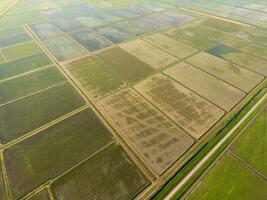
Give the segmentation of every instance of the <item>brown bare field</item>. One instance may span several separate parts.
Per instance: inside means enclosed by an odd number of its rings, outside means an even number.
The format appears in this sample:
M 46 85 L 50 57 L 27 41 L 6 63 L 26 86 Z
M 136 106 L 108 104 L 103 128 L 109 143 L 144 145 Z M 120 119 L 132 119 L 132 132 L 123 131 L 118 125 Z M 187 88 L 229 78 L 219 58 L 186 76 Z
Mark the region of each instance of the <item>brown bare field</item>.
M 111 71 L 118 76 L 122 80 L 126 82 L 133 81 L 144 78 L 145 77 L 154 72 L 154 68 L 132 55 L 120 48 L 116 46 L 102 51 L 96 54 L 105 64 L 106 68 Z
M 145 37 L 144 40 L 162 49 L 175 56 L 179 58 L 184 58 L 198 51 L 196 48 L 189 46 L 180 42 L 160 33 L 155 33 L 155 34 Z
M 99 101 L 98 105 L 106 116 L 113 126 L 119 133 L 123 139 L 133 147 L 153 170 L 155 172 L 159 175 L 163 173 L 168 168 L 184 153 L 187 151 L 194 142 L 192 138 L 183 131 L 152 106 L 143 98 L 138 93 L 131 89 L 126 89 L 107 97 Z
M 225 110 L 229 111 L 247 94 L 217 78 L 204 72 L 201 70 L 196 68 L 189 64 L 185 63 L 180 63 L 168 69 L 163 72 L 170 76 L 177 81 L 199 94 Z
M 264 78 L 264 77 L 257 74 L 239 66 L 231 63 L 227 61 L 213 55 L 203 52 L 193 56 L 187 60 L 188 62 L 197 67 L 217 77 L 238 88 L 246 92 L 250 91 L 258 85 Z
M 171 79 L 166 76 L 162 75 L 156 75 L 151 78 L 144 81 L 135 86 L 135 89 L 161 110 L 181 127 L 191 135 L 195 138 L 199 139 L 202 136 L 224 115 L 224 111 L 189 90 L 180 84 Z
M 139 39 L 126 43 L 122 44 L 121 43 L 120 47 L 129 53 L 135 56 L 144 62 L 150 65 L 156 69 L 158 69 L 169 65 L 177 61 L 178 61 L 178 59 L 171 55 L 146 42 Z

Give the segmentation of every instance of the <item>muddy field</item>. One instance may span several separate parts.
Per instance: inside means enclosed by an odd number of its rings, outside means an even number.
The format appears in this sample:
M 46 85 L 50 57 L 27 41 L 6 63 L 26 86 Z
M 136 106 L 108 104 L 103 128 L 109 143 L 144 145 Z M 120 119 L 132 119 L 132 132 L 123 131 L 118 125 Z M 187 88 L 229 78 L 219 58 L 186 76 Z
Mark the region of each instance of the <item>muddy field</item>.
M 144 40 L 171 54 L 179 58 L 184 58 L 189 56 L 197 52 L 197 49 L 194 48 L 177 41 L 165 35 L 158 33 L 152 35 L 145 37 L 144 36 Z
M 7 171 L 6 180 L 12 199 L 39 200 L 55 199 L 59 200 L 116 199 L 122 200 L 133 199 L 141 193 L 157 189 L 186 159 L 190 159 L 196 149 L 214 135 L 221 122 L 227 121 L 234 111 L 238 111 L 235 106 L 255 91 L 267 74 L 266 60 L 267 50 L 266 30 L 267 26 L 267 5 L 263 1 L 250 3 L 239 0 L 228 0 L 227 4 L 217 1 L 192 1 L 172 0 L 160 1 L 112 0 L 108 1 L 80 0 L 6 0 L 0 2 L 0 154 L 4 158 L 0 171 L 0 199 L 7 200 L 3 196 L 3 183 L 1 176 Z M 248 150 L 243 148 L 236 150 L 245 160 L 260 169 L 264 164 L 261 153 L 264 145 L 257 142 L 256 154 L 248 158 Z M 251 135 L 247 134 L 242 143 L 244 147 Z M 251 27 L 240 22 L 250 23 Z
M 178 61 L 178 59 L 171 55 L 155 47 L 150 44 L 139 39 L 126 43 L 122 44 L 119 46 L 126 51 L 134 56 L 135 56 L 144 62 L 152 66 L 153 68 L 158 69 L 169 65 L 177 61 Z
M 132 89 L 126 89 L 112 95 L 99 101 L 98 103 L 99 107 L 103 110 L 108 119 L 119 132 L 120 136 L 135 149 L 151 168 L 159 175 L 161 174 L 177 160 L 193 143 L 193 139 L 158 111 Z
M 191 57 L 186 61 L 199 68 L 216 77 L 217 77 L 243 91 L 248 92 L 250 91 L 258 85 L 264 78 L 264 77 L 250 71 L 239 66 L 226 61 L 222 59 L 207 53 L 203 52 Z
M 168 75 L 180 83 L 184 85 L 203 97 L 227 111 L 231 110 L 245 95 L 245 93 L 241 91 L 219 79 L 206 73 L 201 70 L 196 68 L 189 64 L 185 63 L 180 63 L 164 71 L 164 73 Z
M 194 138 L 198 139 L 205 134 L 207 130 L 213 126 L 224 114 L 222 110 L 215 106 L 178 83 L 163 75 L 158 75 L 153 77 L 142 82 L 135 86 L 135 89 L 151 102 L 153 104 L 161 110 L 169 117 L 174 121 L 189 134 Z

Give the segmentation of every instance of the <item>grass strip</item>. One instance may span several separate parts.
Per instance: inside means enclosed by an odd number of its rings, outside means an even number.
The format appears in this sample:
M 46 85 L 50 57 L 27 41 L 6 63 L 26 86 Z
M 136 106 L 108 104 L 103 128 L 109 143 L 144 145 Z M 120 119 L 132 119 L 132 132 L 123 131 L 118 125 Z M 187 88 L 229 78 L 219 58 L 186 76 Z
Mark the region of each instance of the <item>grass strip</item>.
M 151 199 L 159 200 L 165 198 L 168 194 L 177 184 L 179 182 L 192 170 L 197 163 L 201 161 L 201 160 L 220 140 L 234 127 L 238 121 L 242 119 L 245 115 L 257 102 L 267 91 L 265 87 L 255 95 L 255 97 L 250 100 L 237 114 L 233 116 L 225 126 L 218 132 L 214 138 L 213 138 L 198 151 L 189 161 L 185 163 L 177 173 L 168 181 L 164 184 L 161 188 Z M 173 197 L 172 199 L 179 199 L 189 188 L 197 179 L 203 172 L 217 157 L 225 148 L 229 143 L 237 134 L 241 130 L 242 130 L 247 123 L 254 117 L 261 106 L 259 106 L 254 113 L 250 115 L 246 120 L 235 132 L 213 155 L 191 178 Z

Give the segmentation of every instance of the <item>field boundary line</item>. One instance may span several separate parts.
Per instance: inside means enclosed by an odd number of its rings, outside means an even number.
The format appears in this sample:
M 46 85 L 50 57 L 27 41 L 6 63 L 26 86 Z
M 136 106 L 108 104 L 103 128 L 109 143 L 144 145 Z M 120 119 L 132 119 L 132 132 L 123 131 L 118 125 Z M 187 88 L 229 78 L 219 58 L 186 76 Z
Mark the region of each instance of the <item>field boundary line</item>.
M 209 151 L 205 156 L 189 173 L 177 184 L 175 188 L 174 187 L 164 199 L 165 200 L 170 200 L 175 194 L 175 193 L 179 191 L 179 190 L 197 171 L 215 152 L 226 142 L 228 138 L 230 138 L 235 131 L 239 128 L 254 111 L 265 99 L 267 96 L 267 94 L 264 94 L 258 102 L 257 100 L 257 102 L 237 123 L 220 141 L 216 144 L 214 148 Z
M 142 169 L 142 171 L 147 177 L 151 182 L 155 179 L 153 178 L 158 178 L 159 176 L 152 168 L 144 158 L 140 152 L 135 146 L 133 143 L 129 142 L 129 139 L 122 134 L 123 132 L 120 127 L 117 126 L 110 118 L 103 109 L 98 106 L 97 105 L 98 110 L 101 114 L 104 117 L 100 117 L 105 119 L 115 131 L 114 132 L 114 137 L 122 147 L 129 149 L 129 151 L 127 150 L 125 150 L 129 156 L 134 156 L 139 163 L 136 164 L 138 167 Z
M 249 169 L 251 171 L 257 176 L 264 180 L 265 181 L 267 181 L 267 177 L 266 177 L 260 172 L 251 165 L 242 159 L 236 154 L 229 149 L 228 151 L 231 156 L 245 167 Z
M 194 140 L 194 145 L 196 142 L 198 140 L 191 135 L 183 128 L 179 125 L 172 119 L 159 108 L 153 103 L 149 100 L 142 94 L 136 89 L 133 87 L 129 88 L 131 89 L 137 93 L 148 103 L 155 109 L 161 113 L 165 118 L 166 116 L 166 119 L 170 120 L 172 123 L 182 130 L 189 136 Z
M 60 123 L 61 122 L 68 118 L 73 116 L 84 110 L 85 110 L 90 107 L 88 104 L 85 104 L 85 105 L 74 110 L 53 120 L 45 124 L 38 128 L 26 133 L 20 137 L 17 138 L 3 145 L 0 149 L 4 149 L 5 150 L 27 139 L 32 137 L 49 128 L 56 124 Z
M 236 105 L 231 108 L 232 109 L 228 111 L 217 104 L 218 103 L 213 102 L 205 97 L 194 90 L 185 85 L 179 81 L 178 81 L 169 75 L 165 72 L 163 70 L 162 74 L 167 77 L 181 85 L 191 92 L 205 100 L 211 104 L 215 106 L 221 110 L 225 113 L 224 115 L 232 110 Z M 241 98 L 240 102 L 242 100 Z M 245 96 L 246 98 L 246 95 Z
M 38 37 L 31 29 L 28 25 L 25 25 L 24 28 L 25 30 L 35 41 L 43 50 L 46 54 L 53 62 L 60 71 L 66 78 L 68 81 L 82 97 L 86 102 L 86 103 L 90 105 L 103 124 L 106 126 L 116 140 L 122 147 L 127 154 L 128 154 L 131 159 L 135 164 L 150 181 L 152 182 L 155 177 L 155 176 L 151 170 L 145 165 L 144 161 L 140 160 L 137 153 L 131 148 L 127 142 L 122 139 L 120 135 L 117 131 L 112 125 L 105 115 L 90 96 L 84 89 L 84 88 L 80 86 L 76 79 L 69 73 L 64 64 L 64 62 L 59 62 L 51 52 L 49 51 Z
M 17 43 L 7 46 L 0 48 L 2 50 L 11 48 L 16 47 L 22 45 L 33 43 L 35 43 L 34 40 L 27 40 L 29 41 L 25 41 Z
M 51 184 L 53 183 L 65 175 L 74 170 L 78 167 L 83 164 L 89 160 L 93 157 L 97 155 L 99 153 L 107 148 L 113 144 L 117 144 L 116 143 L 113 138 L 111 141 L 106 144 L 96 151 L 86 158 L 82 160 L 75 165 L 70 168 L 62 173 L 62 174 L 52 179 L 51 180 Z
M 251 45 L 257 46 L 263 48 L 267 49 L 266 48 L 266 46 L 260 44 L 253 41 L 249 41 L 245 39 L 240 38 L 236 36 L 235 36 L 228 38 L 222 42 L 226 42 L 232 39 L 236 39 L 235 38 L 243 40 L 250 43 L 248 44 Z M 239 47 L 238 48 L 236 47 L 230 47 L 233 48 L 237 48 L 239 51 L 243 53 L 254 57 L 265 61 L 265 64 L 267 60 L 266 56 L 265 58 L 258 56 L 258 54 L 252 54 L 251 52 L 245 51 L 242 49 L 238 49 Z
M 0 108 L 7 105 L 11 103 L 14 103 L 15 102 L 31 96 L 41 93 L 48 90 L 56 87 L 63 84 L 68 83 L 67 81 L 63 81 L 61 82 L 60 82 L 56 84 L 40 90 L 29 94 L 18 98 L 12 100 L 2 104 L 0 104 Z
M 3 151 L 0 149 L 1 150 L 0 155 L 0 162 L 1 160 L 0 170 L 2 170 L 2 173 L 4 185 L 5 193 L 7 193 L 3 195 L 6 196 L 8 200 L 9 200 L 13 199 L 11 197 L 11 187 L 10 189 L 9 184 L 7 174 L 6 166 L 4 158 Z
M 1 18 L 12 8 L 21 0 L 12 0 L 14 1 L 10 3 L 0 14 L 0 18 Z
M 22 197 L 21 196 L 19 200 L 28 200 L 33 197 L 37 194 L 44 189 L 47 189 L 48 188 L 50 183 L 51 183 L 51 180 L 49 180 L 45 182 L 37 187 L 33 190 L 29 192 L 25 195 Z M 51 198 L 50 200 L 52 200 Z
M 8 62 L 7 58 L 6 58 L 1 49 L 0 50 L 0 54 L 3 58 L 5 62 L 4 63 Z M 1 62 L 1 64 L 2 64 L 2 63 Z
M 47 186 L 47 189 L 50 200 L 54 200 L 54 196 L 51 189 L 51 182 L 50 185 Z
M 201 181 L 216 164 L 226 153 L 230 154 L 229 149 L 231 149 L 232 146 L 235 142 L 243 133 L 254 121 L 261 112 L 262 110 L 266 106 L 263 106 L 263 108 L 260 108 L 255 115 L 252 116 L 250 120 L 249 118 L 249 122 L 245 122 L 245 124 L 234 137 L 227 145 L 222 151 L 211 163 L 200 175 L 194 183 L 192 184 L 181 198 L 184 200 L 185 199 L 196 189 L 201 182 Z M 264 101 L 257 107 L 261 107 L 261 104 L 263 104 L 266 102 Z M 267 99 L 266 97 L 266 101 L 267 103 Z M 230 156 L 232 155 L 228 155 Z
M 223 17 L 218 16 L 211 14 L 199 11 L 189 8 L 181 7 L 180 9 L 191 12 L 202 15 L 213 18 L 222 20 L 228 22 L 239 25 L 246 27 L 252 27 L 250 26 L 252 25 L 248 24 L 234 20 Z
M 51 64 L 49 65 L 43 66 L 36 69 L 31 70 L 23 73 L 18 74 L 14 76 L 13 76 L 0 80 L 0 84 L 4 82 L 18 78 L 24 76 L 40 71 L 41 71 L 54 66 L 55 65 Z
M 41 51 L 42 52 L 36 52 L 32 54 L 20 56 L 15 58 L 9 59 L 7 59 L 7 62 L 5 63 L 7 63 L 18 60 L 32 56 L 35 56 L 39 54 L 45 54 L 45 53 Z
M 243 65 L 243 66 L 239 64 L 235 63 L 234 62 L 234 61 L 229 60 L 226 58 L 222 57 L 221 59 L 225 60 L 225 61 L 229 62 L 234 65 L 236 65 L 244 69 L 254 73 L 258 75 L 263 77 L 263 80 L 267 75 L 262 74 L 259 72 L 254 71 L 254 70 Z M 253 55 L 251 55 L 247 53 L 240 50 L 240 52 L 249 56 L 259 59 L 264 61 L 265 64 L 266 62 L 267 61 L 259 57 L 257 57 Z M 211 55 L 213 55 L 212 53 Z
M 203 51 L 194 47 L 181 42 L 182 41 L 176 40 L 172 38 L 167 35 L 165 35 L 163 31 L 163 34 L 162 32 L 158 32 L 158 33 L 175 41 L 176 42 L 181 44 L 182 45 L 195 49 L 195 52 L 192 53 L 188 55 L 183 58 L 177 56 L 163 48 L 150 41 L 149 41 L 145 38 L 150 36 L 146 36 L 139 39 L 141 40 L 160 50 L 161 51 L 162 51 L 176 58 L 180 61 L 182 62 L 187 58 L 189 58 Z M 173 64 L 170 64 L 170 66 L 173 66 Z M 166 67 L 164 67 L 162 68 L 165 69 Z M 155 33 L 154 34 L 158 34 L 156 33 Z M 153 36 L 153 34 L 151 35 Z M 167 65 L 167 69 L 168 67 Z
M 6 38 L 18 36 L 26 33 L 22 32 L 24 31 L 20 32 L 14 33 L 10 33 L 9 35 L 0 36 L 0 39 L 8 39 Z M 18 25 L 12 25 L 11 27 L 7 28 L 2 28 L 2 30 L 6 30 L 11 29 L 17 27 L 21 27 Z
M 189 62 L 190 61 L 185 61 L 185 63 L 186 63 L 203 72 L 204 72 L 209 75 L 212 76 L 217 79 L 229 85 L 242 92 L 243 94 L 244 92 L 246 97 L 250 91 L 247 92 L 231 83 L 226 80 L 225 80 L 221 77 L 218 76 L 220 75 L 215 75 L 210 72 L 209 72 L 194 64 Z M 260 81 L 261 83 L 264 79 L 264 76 L 261 81 Z M 230 62 L 229 62 L 232 66 L 234 64 Z M 224 60 L 227 62 L 229 61 Z M 239 65 L 238 67 L 240 67 Z
M 51 199 L 49 200 L 53 200 L 55 199 L 51 188 L 52 184 L 56 181 L 61 178 L 65 175 L 74 170 L 78 167 L 86 162 L 94 156 L 96 155 L 113 144 L 115 144 L 115 142 L 116 141 L 112 140 L 106 144 L 96 151 L 87 157 L 82 160 L 78 162 L 73 166 L 69 168 L 65 171 L 59 175 L 55 177 L 50 178 L 49 180 L 45 182 L 41 185 L 30 192 L 22 197 L 21 196 L 21 200 L 27 200 L 32 197 L 36 194 L 44 189 L 47 189 L 48 191 L 49 196 Z
M 74 88 L 84 100 L 88 104 L 92 104 L 88 99 L 86 96 L 86 93 L 80 88 L 79 87 L 70 75 L 67 73 L 65 68 L 64 65 L 62 67 L 62 62 L 59 62 L 55 57 L 47 48 L 42 42 L 39 38 L 31 29 L 28 25 L 24 25 L 24 28 L 25 30 L 33 39 L 43 51 L 51 60 L 56 67 L 63 75 Z

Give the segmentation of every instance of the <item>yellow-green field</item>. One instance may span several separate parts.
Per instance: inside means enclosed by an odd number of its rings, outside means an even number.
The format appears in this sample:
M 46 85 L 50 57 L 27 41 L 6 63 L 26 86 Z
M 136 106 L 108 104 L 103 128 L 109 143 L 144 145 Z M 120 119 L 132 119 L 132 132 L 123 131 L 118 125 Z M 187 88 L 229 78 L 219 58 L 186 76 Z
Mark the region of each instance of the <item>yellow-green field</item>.
M 267 2 L 258 0 L 229 0 L 219 1 L 197 0 L 193 1 L 177 0 L 108 0 L 0 0 L 0 182 L 0 200 L 65 200 L 114 199 L 122 200 L 135 199 L 151 199 L 173 175 L 188 167 L 198 151 L 206 147 L 260 90 L 266 85 L 267 67 Z M 248 128 L 233 145 L 230 152 L 222 158 L 215 167 L 219 173 L 221 165 L 227 168 L 226 179 L 220 178 L 221 186 L 231 181 L 231 176 L 236 175 L 236 179 L 243 180 L 244 173 L 258 188 L 258 198 L 265 194 L 261 192 L 261 180 L 235 160 L 236 156 L 265 176 L 264 135 L 257 130 L 267 128 L 260 123 L 254 128 Z M 237 187 L 235 194 L 251 184 L 246 183 Z M 215 194 L 211 190 L 205 198 L 213 198 Z M 211 177 L 207 185 L 215 180 Z M 265 121 L 265 117 L 260 116 L 261 121 Z

